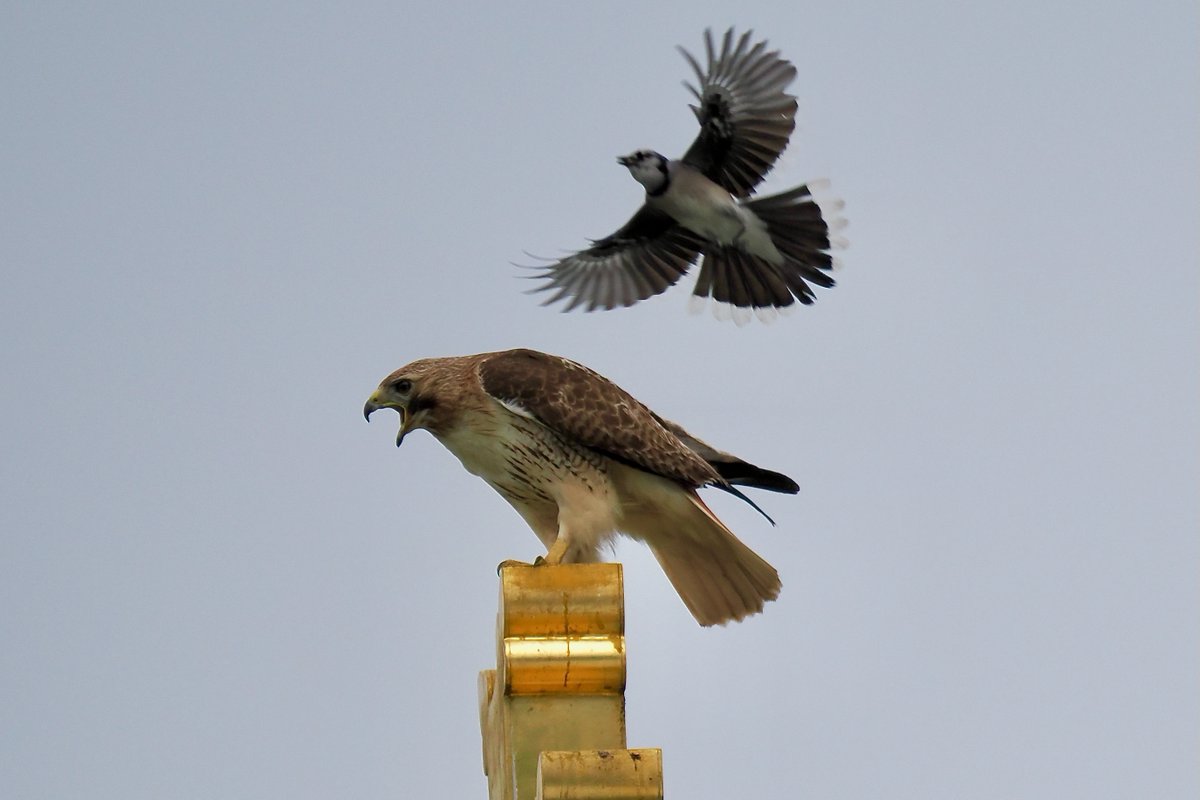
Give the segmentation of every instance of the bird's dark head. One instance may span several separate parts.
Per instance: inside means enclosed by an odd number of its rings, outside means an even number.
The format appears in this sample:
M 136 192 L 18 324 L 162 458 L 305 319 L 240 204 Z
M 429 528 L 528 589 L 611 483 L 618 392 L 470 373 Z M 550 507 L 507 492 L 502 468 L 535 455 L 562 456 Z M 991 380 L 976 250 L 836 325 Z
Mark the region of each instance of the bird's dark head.
M 618 158 L 618 163 L 628 168 L 633 177 L 646 188 L 647 192 L 652 195 L 661 194 L 665 189 L 669 178 L 668 165 L 668 159 L 656 151 L 648 150 L 639 150 L 632 153 Z
M 404 438 L 412 429 L 432 427 L 439 407 L 438 392 L 439 381 L 445 359 L 422 359 L 402 367 L 386 377 L 368 399 L 364 407 L 364 417 L 369 421 L 370 415 L 378 410 L 388 408 L 394 409 L 399 413 L 401 422 L 395 445 L 400 446 Z

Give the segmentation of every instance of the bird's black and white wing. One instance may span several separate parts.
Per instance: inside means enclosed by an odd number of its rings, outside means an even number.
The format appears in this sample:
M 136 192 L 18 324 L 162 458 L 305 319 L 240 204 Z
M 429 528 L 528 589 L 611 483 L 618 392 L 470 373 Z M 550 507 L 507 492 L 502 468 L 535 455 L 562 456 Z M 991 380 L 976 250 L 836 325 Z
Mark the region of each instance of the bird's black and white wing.
M 739 198 L 749 196 L 781 155 L 795 126 L 796 98 L 784 91 L 796 76 L 796 68 L 775 51 L 766 51 L 767 41 L 750 44 L 752 32 L 748 31 L 735 41 L 732 27 L 724 36 L 718 53 L 710 30 L 706 30 L 707 69 L 702 69 L 698 61 L 682 47 L 678 48 L 694 70 L 698 84 L 684 83 L 699 102 L 691 107 L 701 126 L 700 134 L 681 159 Z
M 700 237 L 678 225 L 666 214 L 643 206 L 626 224 L 613 234 L 593 242 L 591 247 L 551 264 L 541 267 L 542 273 L 531 277 L 545 282 L 530 292 L 553 291 L 543 306 L 567 299 L 566 312 L 582 306 L 588 311 L 627 306 L 662 292 L 679 280 L 697 258 L 704 243 Z

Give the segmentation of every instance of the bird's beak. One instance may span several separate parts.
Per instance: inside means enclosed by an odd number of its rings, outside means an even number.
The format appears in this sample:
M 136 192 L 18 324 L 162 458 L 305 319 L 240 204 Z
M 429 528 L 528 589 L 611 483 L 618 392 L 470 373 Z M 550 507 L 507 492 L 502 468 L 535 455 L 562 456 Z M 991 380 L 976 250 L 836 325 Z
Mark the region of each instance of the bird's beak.
M 368 422 L 371 414 L 383 408 L 393 408 L 400 414 L 401 424 L 395 441 L 398 448 L 411 428 L 412 417 L 404 406 L 381 399 L 378 390 L 368 398 L 364 406 L 364 417 Z
M 618 156 L 617 161 L 620 165 L 628 167 L 633 163 L 632 157 L 628 155 Z

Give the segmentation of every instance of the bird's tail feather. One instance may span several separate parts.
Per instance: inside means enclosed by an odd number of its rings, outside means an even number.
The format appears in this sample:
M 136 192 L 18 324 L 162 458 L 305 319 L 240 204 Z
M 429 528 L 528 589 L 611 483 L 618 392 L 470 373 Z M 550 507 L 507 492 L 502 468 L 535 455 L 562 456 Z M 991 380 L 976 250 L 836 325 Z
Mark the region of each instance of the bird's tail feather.
M 712 512 L 695 493 L 687 495 L 690 503 L 684 519 L 674 519 L 670 529 L 659 528 L 651 535 L 640 535 L 648 544 L 667 576 L 689 610 L 701 625 L 708 626 L 739 620 L 762 611 L 765 603 L 777 598 L 781 584 L 777 571 L 738 539 Z
M 816 299 L 810 283 L 830 289 L 836 282 L 827 273 L 835 268 L 837 261 L 830 251 L 846 246 L 845 240 L 837 234 L 846 223 L 838 214 L 843 205 L 839 199 L 815 199 L 813 190 L 824 187 L 824 182 L 814 182 L 779 194 L 746 200 L 743 205 L 765 223 L 773 243 L 783 257 L 783 263 L 777 266 L 733 246 L 711 247 L 706 251 L 693 295 L 698 298 L 712 297 L 715 301 L 744 309 L 779 309 L 789 307 L 797 300 L 803 304 L 810 304 Z

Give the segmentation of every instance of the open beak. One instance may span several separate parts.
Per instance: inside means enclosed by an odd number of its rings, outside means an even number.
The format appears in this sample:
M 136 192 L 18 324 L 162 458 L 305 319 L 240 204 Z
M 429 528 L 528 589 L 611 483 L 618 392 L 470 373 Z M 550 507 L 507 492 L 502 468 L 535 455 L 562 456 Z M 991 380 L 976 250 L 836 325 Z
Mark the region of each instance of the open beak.
M 375 395 L 373 395 L 368 400 L 364 406 L 363 412 L 364 414 L 364 419 L 369 422 L 370 416 L 374 412 L 379 410 L 380 406 L 375 401 Z
M 632 157 L 627 155 L 617 157 L 617 161 L 620 165 L 628 167 L 633 163 Z
M 399 412 L 401 423 L 396 440 L 396 446 L 399 447 L 410 429 L 412 417 L 403 406 L 379 401 L 377 391 L 368 399 L 363 409 L 364 417 L 368 422 L 371 414 L 383 408 L 392 408 Z

